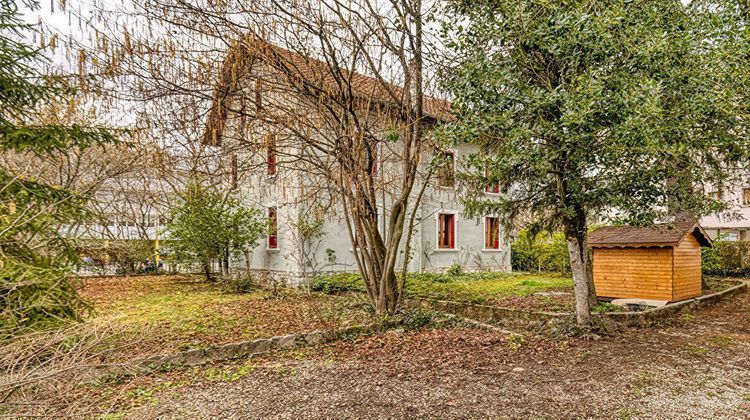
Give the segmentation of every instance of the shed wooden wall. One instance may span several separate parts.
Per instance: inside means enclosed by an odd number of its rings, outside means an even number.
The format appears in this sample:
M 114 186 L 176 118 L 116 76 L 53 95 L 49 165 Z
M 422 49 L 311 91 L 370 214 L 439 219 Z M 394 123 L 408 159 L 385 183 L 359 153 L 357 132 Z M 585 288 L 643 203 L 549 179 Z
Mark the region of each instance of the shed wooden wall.
M 701 249 L 700 244 L 693 234 L 686 236 L 674 250 L 674 284 L 673 301 L 682 300 L 700 296 L 702 292 Z
M 660 248 L 654 247 L 652 248 L 593 248 L 593 274 L 597 295 L 601 297 L 616 298 L 637 298 L 673 301 L 672 285 L 673 281 L 673 249 L 669 247 Z

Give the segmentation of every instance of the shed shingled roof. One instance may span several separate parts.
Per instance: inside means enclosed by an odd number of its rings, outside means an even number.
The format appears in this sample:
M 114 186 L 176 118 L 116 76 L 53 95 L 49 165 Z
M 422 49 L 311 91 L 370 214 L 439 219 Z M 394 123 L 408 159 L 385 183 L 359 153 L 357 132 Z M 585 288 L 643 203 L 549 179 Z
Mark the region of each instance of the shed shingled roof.
M 676 247 L 682 239 L 689 234 L 693 234 L 702 246 L 712 247 L 712 242 L 706 233 L 696 221 L 682 221 L 678 222 L 657 224 L 650 226 L 618 226 L 602 227 L 597 229 L 588 235 L 587 242 L 589 246 L 594 248 L 607 247 Z

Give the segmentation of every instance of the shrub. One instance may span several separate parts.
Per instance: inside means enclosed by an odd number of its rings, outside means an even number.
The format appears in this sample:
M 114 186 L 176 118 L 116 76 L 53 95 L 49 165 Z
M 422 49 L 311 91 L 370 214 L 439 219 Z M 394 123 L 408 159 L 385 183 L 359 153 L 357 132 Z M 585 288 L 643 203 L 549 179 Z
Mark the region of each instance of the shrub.
M 247 275 L 233 276 L 222 276 L 220 280 L 221 287 L 227 292 L 240 294 L 245 293 L 250 293 L 257 289 L 257 283 L 252 275 L 246 274 Z
M 570 267 L 569 256 L 564 236 L 562 233 L 557 233 L 551 234 L 545 231 L 534 234 L 527 230 L 522 230 L 518 234 L 511 247 L 511 263 L 514 271 L 532 271 L 570 273 Z
M 461 265 L 457 263 L 453 263 L 446 271 L 446 273 L 452 276 L 460 276 L 464 273 L 463 269 Z
M 311 290 L 328 294 L 334 294 L 349 291 L 365 291 L 365 287 L 359 275 L 355 273 L 338 273 L 334 274 L 330 274 L 317 276 L 310 285 Z
M 702 251 L 702 264 L 704 274 L 719 276 L 746 277 L 750 277 L 750 243 L 745 241 L 725 241 L 720 239 L 715 241 L 712 248 L 704 248 Z
M 407 309 L 402 312 L 403 319 L 402 319 L 404 327 L 409 330 L 418 330 L 432 325 L 435 317 L 438 313 L 434 311 L 419 309 Z

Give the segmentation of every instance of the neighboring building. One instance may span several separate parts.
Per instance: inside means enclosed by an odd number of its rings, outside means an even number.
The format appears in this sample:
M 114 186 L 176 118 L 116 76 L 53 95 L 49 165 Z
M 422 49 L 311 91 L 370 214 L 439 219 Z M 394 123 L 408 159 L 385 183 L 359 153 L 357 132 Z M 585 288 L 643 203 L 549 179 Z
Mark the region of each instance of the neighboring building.
M 236 188 L 247 205 L 264 211 L 272 227 L 262 244 L 234 262 L 233 266 L 267 274 L 277 280 L 294 284 L 319 272 L 356 271 L 355 251 L 344 220 L 342 206 L 324 185 L 325 179 L 305 162 L 294 135 L 270 125 L 263 116 L 291 103 L 305 112 L 307 98 L 290 97 L 291 93 L 283 88 L 289 76 L 263 63 L 270 53 L 256 54 L 252 51 L 230 51 L 224 64 L 224 69 L 231 69 L 231 77 L 220 77 L 203 142 L 221 149 L 229 184 Z M 499 219 L 489 214 L 477 220 L 466 218 L 460 201 L 455 172 L 460 169 L 459 158 L 472 150 L 461 146 L 453 150 L 434 150 L 444 155 L 445 164 L 428 187 L 416 214 L 416 222 L 411 244 L 413 251 L 408 263 L 408 271 L 442 271 L 455 264 L 469 271 L 493 270 L 510 271 L 510 243 Z M 393 155 L 386 139 L 390 127 L 382 126 L 383 140 L 379 141 L 372 170 L 380 180 L 398 180 L 400 167 L 394 164 Z M 303 68 L 310 73 L 326 72 L 324 63 L 266 44 L 263 48 L 272 48 L 275 60 L 285 60 L 284 65 Z M 449 103 L 425 96 L 424 103 L 429 127 L 449 118 Z M 354 74 L 356 88 L 372 92 L 375 80 L 360 74 Z M 387 220 L 383 203 L 389 203 L 386 192 L 378 210 L 378 222 L 382 233 Z M 363 107 L 361 118 L 377 122 L 377 117 L 371 108 Z M 489 187 L 485 193 L 488 198 L 501 194 L 501 188 Z M 432 158 L 431 153 L 420 160 L 426 168 Z M 311 236 L 310 224 L 321 227 Z M 421 186 L 417 183 L 413 192 L 415 197 Z M 309 113 L 318 112 L 311 106 Z
M 706 217 L 701 220 L 701 224 L 712 239 L 716 239 L 720 237 L 724 240 L 737 241 L 737 240 L 750 241 L 750 174 L 746 174 L 738 184 L 723 188 L 716 188 L 709 191 L 708 194 L 715 198 L 723 200 L 731 204 L 731 208 L 727 215 L 713 215 Z
M 65 234 L 78 240 L 78 252 L 87 264 L 79 268 L 79 274 L 112 274 L 119 271 L 135 269 L 147 260 L 159 264 L 163 251 L 162 247 L 170 208 L 189 178 L 188 173 L 181 165 L 189 159 L 176 153 L 158 149 L 149 153 L 144 146 L 134 150 L 119 150 L 115 156 L 124 166 L 123 170 L 113 172 L 91 190 L 92 197 L 86 206 L 95 216 L 77 225 L 65 227 Z M 210 155 L 201 162 L 211 162 Z M 165 261 L 161 267 L 166 268 Z
M 702 290 L 701 247 L 711 247 L 711 240 L 701 226 L 693 221 L 684 221 L 644 227 L 628 226 L 602 227 L 592 232 L 588 238 L 588 245 L 593 249 L 593 277 L 597 294 L 601 298 L 629 298 L 665 301 L 677 301 L 701 296 Z

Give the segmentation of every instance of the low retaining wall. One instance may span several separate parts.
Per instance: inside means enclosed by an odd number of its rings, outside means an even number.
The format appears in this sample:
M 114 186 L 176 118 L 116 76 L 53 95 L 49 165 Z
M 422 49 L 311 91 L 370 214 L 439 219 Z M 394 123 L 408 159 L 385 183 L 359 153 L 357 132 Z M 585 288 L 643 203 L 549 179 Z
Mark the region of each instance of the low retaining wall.
M 317 331 L 264 338 L 198 349 L 184 351 L 169 355 L 157 355 L 136 361 L 135 365 L 142 370 L 153 370 L 165 365 L 191 366 L 246 357 L 268 353 L 273 350 L 286 350 L 309 345 L 317 345 L 338 340 L 345 337 L 387 330 L 397 325 L 396 321 L 359 326 L 348 327 L 329 331 Z
M 715 304 L 722 300 L 747 291 L 747 283 L 742 283 L 719 292 L 670 304 L 660 307 L 638 312 L 618 312 L 597 314 L 597 318 L 610 320 L 618 324 L 624 326 L 641 326 L 678 315 L 687 311 Z
M 483 322 L 499 325 L 537 324 L 544 322 L 573 322 L 575 318 L 574 313 L 565 313 L 519 310 L 515 309 L 450 301 L 422 299 L 410 299 L 409 305 L 441 311 Z M 747 284 L 743 283 L 719 292 L 670 304 L 660 307 L 638 312 L 617 312 L 594 314 L 595 318 L 604 321 L 609 321 L 621 326 L 644 326 L 654 322 L 672 317 L 686 311 L 714 304 L 724 299 L 747 291 Z
M 573 319 L 573 315 L 565 313 L 545 312 L 530 311 L 476 304 L 465 303 L 453 301 L 435 300 L 420 298 L 412 298 L 408 303 L 413 306 L 440 311 L 487 323 L 502 325 L 532 324 L 544 321 Z

